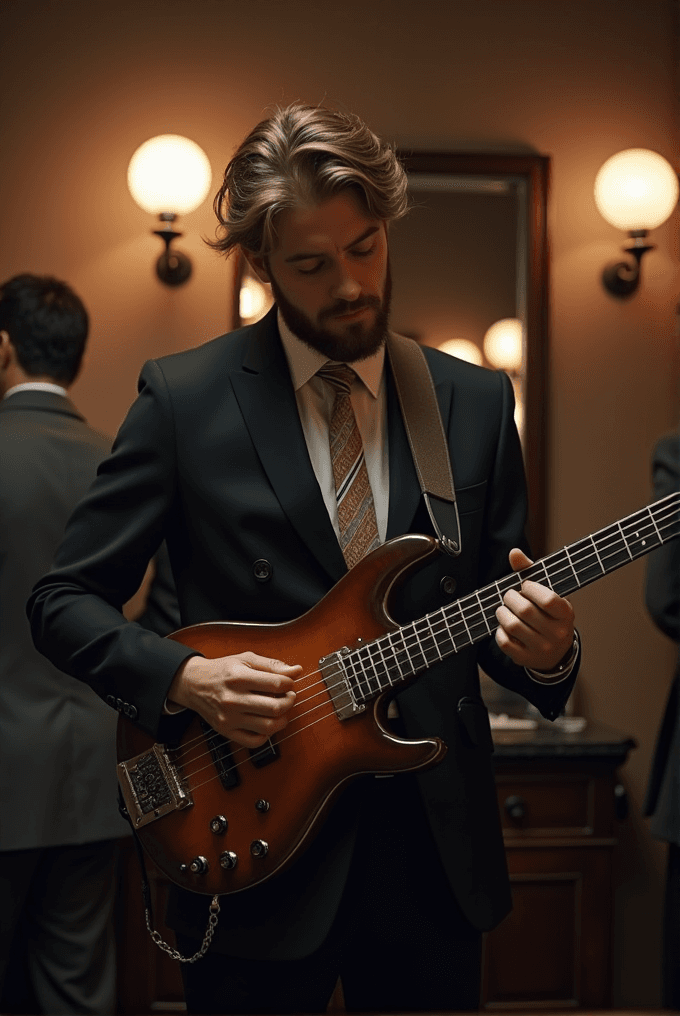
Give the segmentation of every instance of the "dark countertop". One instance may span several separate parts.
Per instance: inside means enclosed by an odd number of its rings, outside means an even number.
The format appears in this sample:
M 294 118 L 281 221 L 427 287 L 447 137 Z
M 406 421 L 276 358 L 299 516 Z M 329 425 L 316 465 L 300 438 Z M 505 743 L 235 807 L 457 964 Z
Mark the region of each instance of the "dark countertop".
M 495 759 L 500 762 L 533 759 L 573 760 L 600 759 L 619 765 L 625 761 L 630 750 L 636 747 L 636 742 L 633 738 L 606 726 L 588 723 L 582 731 L 571 733 L 559 727 L 559 721 L 552 723 L 540 721 L 535 729 L 516 730 L 496 729 L 492 731 L 495 750 Z

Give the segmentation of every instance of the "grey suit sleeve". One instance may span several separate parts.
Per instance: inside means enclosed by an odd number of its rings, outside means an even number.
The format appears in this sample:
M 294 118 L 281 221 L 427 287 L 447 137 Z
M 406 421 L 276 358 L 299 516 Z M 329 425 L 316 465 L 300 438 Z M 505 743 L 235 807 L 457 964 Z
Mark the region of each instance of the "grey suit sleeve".
M 115 440 L 111 456 L 103 462 L 90 492 L 72 515 L 52 570 L 37 583 L 27 605 L 36 647 L 62 671 L 86 682 L 105 700 L 122 700 L 142 728 L 156 737 L 166 692 L 178 667 L 193 651 L 124 619 L 120 609 L 140 585 L 146 566 L 165 537 L 165 527 L 175 496 L 175 437 L 170 401 L 161 369 L 153 362 L 146 364 L 140 379 L 140 393 Z
M 647 565 L 645 589 L 645 602 L 651 616 L 661 631 L 676 642 L 680 642 L 680 540 L 674 539 L 649 554 Z M 680 436 L 675 432 L 660 439 L 654 450 L 652 462 L 653 501 L 680 490 Z

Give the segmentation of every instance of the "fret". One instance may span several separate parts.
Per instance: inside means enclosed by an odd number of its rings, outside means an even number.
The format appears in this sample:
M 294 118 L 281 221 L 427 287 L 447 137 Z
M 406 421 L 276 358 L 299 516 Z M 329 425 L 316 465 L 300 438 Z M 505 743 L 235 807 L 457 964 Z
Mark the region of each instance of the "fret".
M 578 574 L 574 566 L 568 547 L 564 547 L 564 552 L 568 561 L 574 576 L 574 578 L 578 587 L 581 585 Z
M 589 539 L 591 543 L 599 565 L 602 575 L 606 574 L 606 570 L 603 564 L 601 559 L 593 536 L 591 536 L 587 539 Z
M 662 538 L 658 528 L 656 524 L 656 520 L 655 520 L 653 511 L 651 509 L 647 509 L 651 522 L 654 527 L 658 542 L 660 545 L 662 542 Z
M 447 656 L 458 650 L 452 634 L 447 615 L 446 609 L 441 609 L 438 613 L 443 624 L 444 628 L 444 632 L 439 638 L 439 644 L 443 657 Z M 447 643 L 451 647 L 447 648 Z
M 461 612 L 463 619 L 471 643 L 473 643 L 488 635 L 486 620 L 483 611 L 478 606 L 476 594 L 472 594 L 459 601 L 461 605 Z
M 479 595 L 479 590 L 475 594 L 479 607 L 481 613 L 487 630 L 487 634 L 491 635 L 491 630 Z
M 546 583 L 551 590 L 555 589 L 554 588 L 548 568 L 548 563 L 552 558 L 548 558 L 538 562 L 539 566 L 541 566 L 543 571 Z
M 629 548 L 620 522 L 617 525 L 629 556 L 631 561 L 633 560 L 633 556 Z
M 439 647 L 438 641 L 430 620 L 431 615 L 427 615 L 424 619 L 428 626 L 433 645 L 437 652 L 439 660 L 443 659 L 442 654 Z
M 406 644 L 404 632 L 412 626 L 408 625 L 403 628 L 397 633 L 390 636 L 390 640 L 394 643 L 395 660 L 400 677 L 404 679 L 414 673 L 414 669 L 411 660 Z M 397 649 L 397 643 L 401 644 Z
M 413 634 L 415 638 L 414 644 L 414 648 L 411 652 L 411 659 L 415 672 L 427 666 L 427 657 L 422 645 L 416 624 L 411 626 Z
M 360 661 L 355 653 L 351 653 L 342 660 L 348 682 L 355 697 L 358 702 L 365 702 L 370 700 L 371 696 L 371 690 L 369 685 L 362 680 L 364 676 L 363 669 L 359 667 Z
M 389 664 L 384 652 L 383 644 L 383 640 L 380 639 L 373 643 L 379 655 L 379 663 L 387 679 L 388 684 L 391 686 L 393 685 L 392 677 Z

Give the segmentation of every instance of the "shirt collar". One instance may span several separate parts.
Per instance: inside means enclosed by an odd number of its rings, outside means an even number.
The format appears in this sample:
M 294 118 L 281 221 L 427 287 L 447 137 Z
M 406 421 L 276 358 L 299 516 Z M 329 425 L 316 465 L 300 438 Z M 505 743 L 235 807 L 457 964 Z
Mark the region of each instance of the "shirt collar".
M 13 386 L 4 393 L 4 400 L 14 394 L 25 391 L 35 391 L 48 392 L 68 397 L 67 391 L 64 387 L 48 382 L 28 382 Z
M 300 390 L 328 360 L 325 355 L 312 348 L 300 339 L 288 328 L 279 309 L 277 319 L 279 331 L 291 374 L 295 391 Z M 385 348 L 383 343 L 373 355 L 351 364 L 353 369 L 374 398 L 378 397 L 384 364 Z

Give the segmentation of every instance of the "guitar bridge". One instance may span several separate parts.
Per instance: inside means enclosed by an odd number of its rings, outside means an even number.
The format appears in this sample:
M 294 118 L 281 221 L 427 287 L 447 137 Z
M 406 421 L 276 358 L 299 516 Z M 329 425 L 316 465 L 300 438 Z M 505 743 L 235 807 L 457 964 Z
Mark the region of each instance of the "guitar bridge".
M 366 707 L 363 703 L 358 702 L 351 685 L 343 661 L 343 657 L 348 656 L 350 651 L 347 646 L 319 660 L 319 668 L 324 682 L 337 716 L 339 720 L 344 720 L 364 711 Z
M 134 828 L 140 828 L 173 811 L 185 808 L 193 805 L 193 799 L 181 780 L 178 769 L 171 761 L 164 745 L 155 743 L 151 749 L 127 761 L 119 763 L 117 767 L 118 778 L 124 802 Z

